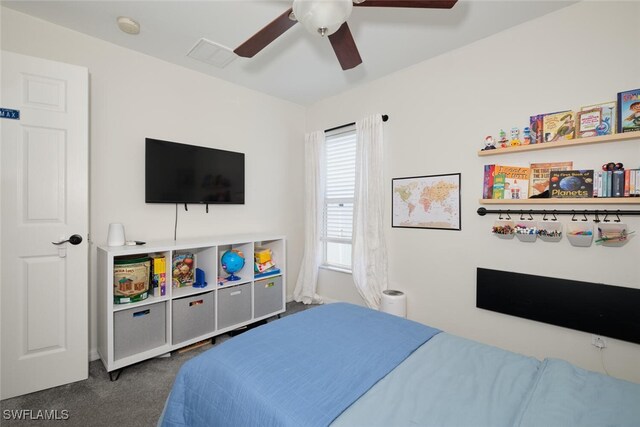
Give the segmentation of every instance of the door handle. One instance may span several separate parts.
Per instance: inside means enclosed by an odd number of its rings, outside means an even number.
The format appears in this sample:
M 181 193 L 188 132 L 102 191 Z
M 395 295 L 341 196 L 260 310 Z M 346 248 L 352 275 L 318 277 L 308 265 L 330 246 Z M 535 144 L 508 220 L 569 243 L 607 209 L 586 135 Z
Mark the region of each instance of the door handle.
M 70 235 L 69 239 L 57 242 L 52 242 L 52 244 L 57 245 L 61 245 L 68 242 L 73 245 L 77 245 L 81 243 L 83 239 L 80 235 L 76 234 L 75 234 L 71 236 Z

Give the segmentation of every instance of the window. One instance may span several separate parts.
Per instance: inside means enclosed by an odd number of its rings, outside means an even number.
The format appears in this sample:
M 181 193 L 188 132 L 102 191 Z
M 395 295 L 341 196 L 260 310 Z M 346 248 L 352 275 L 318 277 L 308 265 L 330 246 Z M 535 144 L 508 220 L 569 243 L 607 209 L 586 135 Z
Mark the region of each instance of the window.
M 326 177 L 323 212 L 323 224 L 321 237 L 323 244 L 323 266 L 351 270 L 351 258 L 355 181 L 356 135 L 355 125 L 348 127 L 333 131 L 325 135 L 326 153 Z

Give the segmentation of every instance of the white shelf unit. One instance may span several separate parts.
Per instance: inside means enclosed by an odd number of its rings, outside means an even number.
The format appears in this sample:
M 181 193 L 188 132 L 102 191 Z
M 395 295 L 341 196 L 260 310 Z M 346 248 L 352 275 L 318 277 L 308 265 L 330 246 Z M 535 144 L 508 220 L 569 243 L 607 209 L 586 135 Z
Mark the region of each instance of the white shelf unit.
M 107 371 L 111 372 L 141 361 L 162 355 L 185 346 L 219 335 L 284 312 L 286 295 L 286 240 L 284 236 L 264 235 L 240 235 L 161 242 L 151 242 L 144 245 L 115 247 L 101 246 L 97 247 L 98 269 L 98 352 Z M 114 260 L 133 255 L 163 254 L 166 261 L 166 296 L 152 296 L 135 303 L 115 304 L 113 288 L 114 276 Z M 173 255 L 187 252 L 195 255 L 195 266 L 205 272 L 206 288 L 185 287 L 175 289 L 171 283 Z M 236 274 L 240 280 L 218 285 L 218 276 L 226 277 L 220 261 L 222 254 L 229 249 L 241 249 L 245 258 L 245 266 Z M 270 276 L 254 278 L 253 257 L 255 247 L 268 247 L 272 252 L 272 258 L 280 271 Z

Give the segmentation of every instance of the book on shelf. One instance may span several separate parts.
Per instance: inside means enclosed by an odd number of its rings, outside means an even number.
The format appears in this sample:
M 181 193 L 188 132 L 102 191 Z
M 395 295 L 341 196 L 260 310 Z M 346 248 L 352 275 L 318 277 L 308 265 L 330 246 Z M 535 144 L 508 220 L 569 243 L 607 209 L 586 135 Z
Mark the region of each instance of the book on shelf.
M 628 198 L 631 194 L 631 189 L 630 191 L 631 183 L 631 174 L 632 170 L 628 169 L 624 171 L 624 185 L 623 196 Z
M 625 179 L 625 170 L 614 170 L 612 172 L 611 193 L 611 197 L 624 197 Z
M 611 179 L 612 171 L 602 171 L 601 178 L 602 176 L 601 191 L 599 191 L 599 197 L 611 197 Z
M 600 108 L 601 112 L 601 120 L 600 124 L 596 130 L 596 135 L 608 135 L 616 133 L 617 125 L 616 115 L 617 109 L 617 105 L 616 101 L 611 101 L 602 103 L 581 107 L 581 111 L 586 111 Z
M 271 259 L 267 261 L 262 263 L 256 262 L 254 264 L 254 272 L 257 273 L 261 273 L 275 266 L 275 262 Z
M 554 142 L 564 140 L 569 140 L 574 138 L 575 128 L 575 119 L 573 111 L 565 111 L 556 113 L 546 114 L 543 117 L 543 124 L 544 142 Z
M 640 196 L 640 169 L 629 169 L 625 171 L 625 196 L 635 197 L 636 196 Z M 627 182 L 627 171 L 629 178 Z
M 618 132 L 622 133 L 640 131 L 640 89 L 635 89 L 618 93 L 617 98 L 618 112 Z
M 194 282 L 195 258 L 194 254 L 190 253 L 184 253 L 180 254 L 174 254 L 172 262 L 172 286 L 176 288 L 192 286 Z
M 568 170 L 566 171 L 550 171 L 550 198 L 589 198 L 593 197 L 593 184 L 594 170 Z
M 254 274 L 254 278 L 260 278 L 273 275 L 278 274 L 280 273 L 280 269 L 277 267 L 275 266 L 271 268 L 260 273 L 258 273 Z
M 504 199 L 505 181 L 505 173 L 494 173 L 494 178 L 492 190 L 492 199 Z
M 640 169 L 627 169 L 616 171 L 598 171 L 594 172 L 594 197 L 635 197 L 640 196 Z
M 531 144 L 541 143 L 544 142 L 543 124 L 543 120 L 544 114 L 540 114 L 538 115 L 530 116 L 530 128 Z
M 567 161 L 565 162 L 557 162 L 535 163 L 530 164 L 529 197 L 541 197 L 546 190 L 548 198 L 550 171 L 555 170 L 573 170 L 573 161 Z
M 504 189 L 502 193 L 502 199 L 524 199 L 528 198 L 529 177 L 530 171 L 530 167 L 495 165 L 495 170 L 494 183 L 498 174 L 504 175 Z
M 576 138 L 594 137 L 598 135 L 598 129 L 600 129 L 602 122 L 602 108 L 592 108 L 594 109 L 580 111 L 576 113 Z
M 495 165 L 484 165 L 483 189 L 483 199 L 493 199 L 493 185 L 494 181 Z
M 151 265 L 151 271 L 150 275 L 151 281 L 150 280 L 151 293 L 154 297 L 165 296 L 166 294 L 166 259 L 164 255 L 150 255 Z

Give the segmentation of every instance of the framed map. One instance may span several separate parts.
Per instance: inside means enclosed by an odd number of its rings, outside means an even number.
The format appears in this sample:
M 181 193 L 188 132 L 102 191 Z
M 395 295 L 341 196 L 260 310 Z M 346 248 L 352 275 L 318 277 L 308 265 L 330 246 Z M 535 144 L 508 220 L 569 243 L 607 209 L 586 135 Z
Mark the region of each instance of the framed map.
M 407 228 L 419 228 L 452 230 L 461 231 L 461 226 L 461 195 L 460 191 L 461 183 L 461 173 L 398 178 L 392 178 L 392 227 Z

